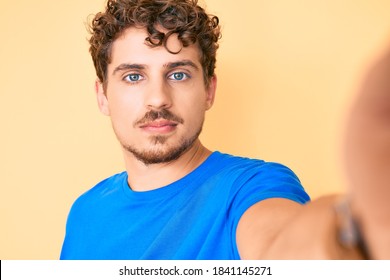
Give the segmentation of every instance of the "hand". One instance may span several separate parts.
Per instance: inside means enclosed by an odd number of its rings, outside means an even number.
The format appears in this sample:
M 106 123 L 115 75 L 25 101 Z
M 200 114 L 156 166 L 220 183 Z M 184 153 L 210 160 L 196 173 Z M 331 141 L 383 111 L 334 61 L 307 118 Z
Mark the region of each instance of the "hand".
M 390 51 L 375 64 L 368 73 L 357 96 L 349 116 L 345 141 L 345 163 L 349 184 L 353 212 L 355 216 L 368 249 L 370 258 L 379 259 L 390 259 Z

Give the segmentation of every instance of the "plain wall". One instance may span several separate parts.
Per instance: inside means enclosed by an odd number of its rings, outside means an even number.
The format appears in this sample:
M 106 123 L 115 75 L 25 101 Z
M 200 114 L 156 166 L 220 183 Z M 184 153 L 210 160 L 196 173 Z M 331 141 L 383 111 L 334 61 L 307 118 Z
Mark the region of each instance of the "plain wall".
M 295 171 L 312 198 L 331 193 L 344 191 L 347 186 L 343 176 L 340 148 L 345 115 L 366 68 L 390 44 L 390 0 L 295 0 L 207 0 L 203 2 L 210 12 L 219 15 L 223 31 L 216 72 L 219 80 L 216 102 L 213 109 L 207 113 L 206 121 L 201 139 L 205 145 L 214 150 L 283 163 Z M 0 18 L 0 130 L 0 259 L 58 259 L 64 235 L 66 218 L 72 203 L 78 196 L 101 180 L 124 169 L 121 152 L 111 128 L 109 119 L 100 114 L 96 105 L 94 90 L 95 73 L 88 51 L 86 26 L 87 16 L 104 8 L 103 0 L 71 0 L 65 1 L 37 0 L 1 1 Z

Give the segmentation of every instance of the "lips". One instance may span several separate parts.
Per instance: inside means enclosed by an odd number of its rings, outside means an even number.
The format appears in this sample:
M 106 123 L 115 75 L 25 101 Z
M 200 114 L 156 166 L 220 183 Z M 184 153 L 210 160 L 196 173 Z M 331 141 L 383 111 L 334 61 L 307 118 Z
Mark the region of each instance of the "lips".
M 153 121 L 144 124 L 139 127 L 144 130 L 149 132 L 166 133 L 172 132 L 176 128 L 178 124 L 177 122 L 161 119 Z

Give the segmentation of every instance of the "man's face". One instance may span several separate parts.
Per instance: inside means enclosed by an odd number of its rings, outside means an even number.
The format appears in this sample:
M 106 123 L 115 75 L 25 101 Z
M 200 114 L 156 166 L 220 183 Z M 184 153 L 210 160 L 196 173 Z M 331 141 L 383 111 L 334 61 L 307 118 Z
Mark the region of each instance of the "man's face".
M 148 36 L 146 30 L 131 27 L 127 29 L 122 36 L 113 42 L 111 53 L 111 61 L 107 69 L 107 77 L 106 92 L 104 92 L 102 84 L 98 82 L 96 87 L 99 106 L 103 113 L 110 116 L 115 133 L 126 153 L 133 155 L 139 160 L 147 164 L 167 162 L 174 160 L 193 145 L 201 131 L 206 111 L 213 105 L 216 83 L 216 77 L 212 79 L 206 88 L 203 76 L 203 71 L 200 62 L 200 52 L 198 46 L 194 45 L 184 48 L 177 54 L 171 54 L 163 47 L 150 48 L 144 41 Z M 181 45 L 176 36 L 171 36 L 167 42 L 170 50 L 175 51 L 180 50 Z

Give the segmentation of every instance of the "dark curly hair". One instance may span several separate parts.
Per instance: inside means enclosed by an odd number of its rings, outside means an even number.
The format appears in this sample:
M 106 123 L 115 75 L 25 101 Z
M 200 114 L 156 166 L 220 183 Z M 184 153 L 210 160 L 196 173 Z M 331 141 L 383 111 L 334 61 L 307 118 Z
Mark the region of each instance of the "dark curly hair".
M 169 50 L 166 43 L 170 35 L 177 34 L 184 48 L 197 42 L 201 51 L 201 62 L 203 70 L 205 83 L 207 85 L 214 74 L 216 59 L 216 52 L 218 48 L 218 41 L 221 35 L 218 17 L 206 13 L 204 9 L 198 6 L 198 0 L 108 0 L 105 11 L 96 14 L 89 26 L 91 35 L 89 40 L 90 46 L 90 50 L 98 78 L 105 84 L 107 80 L 107 66 L 110 62 L 111 58 L 111 47 L 113 43 L 123 32 L 127 28 L 132 26 L 146 28 L 149 35 L 145 42 L 151 47 L 164 46 L 170 53 L 178 53 Z M 158 30 L 157 27 L 163 27 L 168 33 L 163 33 Z

